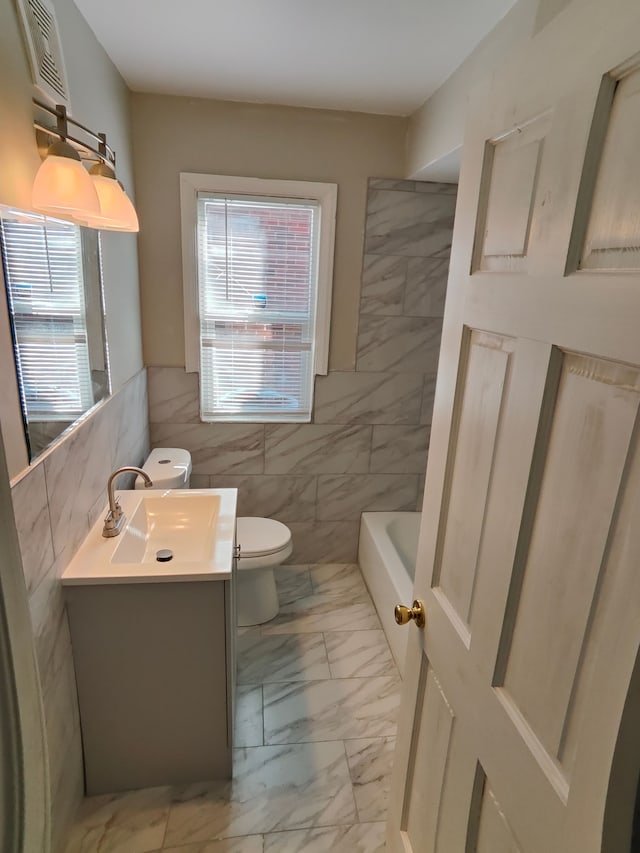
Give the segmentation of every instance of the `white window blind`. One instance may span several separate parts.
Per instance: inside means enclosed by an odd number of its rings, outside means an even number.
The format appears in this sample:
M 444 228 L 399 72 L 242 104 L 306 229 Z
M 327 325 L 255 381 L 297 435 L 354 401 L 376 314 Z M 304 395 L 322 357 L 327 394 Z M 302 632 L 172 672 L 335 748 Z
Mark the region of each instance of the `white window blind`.
M 309 420 L 312 406 L 318 271 L 318 240 L 320 220 L 320 207 L 318 201 L 229 195 L 200 192 L 197 197 L 197 247 L 200 335 L 200 366 L 201 416 L 203 420 L 296 421 Z
M 81 235 L 79 227 L 73 224 L 34 216 L 32 220 L 0 219 L 4 270 L 10 309 L 13 317 L 15 350 L 22 378 L 24 402 L 29 421 L 73 420 L 93 404 L 86 324 Z

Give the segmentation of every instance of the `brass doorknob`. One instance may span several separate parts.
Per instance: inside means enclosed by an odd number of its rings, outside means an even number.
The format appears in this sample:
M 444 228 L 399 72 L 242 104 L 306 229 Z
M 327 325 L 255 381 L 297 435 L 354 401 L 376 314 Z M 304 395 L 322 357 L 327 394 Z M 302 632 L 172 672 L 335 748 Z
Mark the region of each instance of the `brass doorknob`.
M 412 608 L 409 608 L 403 605 L 396 605 L 394 612 L 395 620 L 398 625 L 404 625 L 413 620 L 418 628 L 423 628 L 425 624 L 425 611 L 423 602 L 419 600 L 414 600 Z

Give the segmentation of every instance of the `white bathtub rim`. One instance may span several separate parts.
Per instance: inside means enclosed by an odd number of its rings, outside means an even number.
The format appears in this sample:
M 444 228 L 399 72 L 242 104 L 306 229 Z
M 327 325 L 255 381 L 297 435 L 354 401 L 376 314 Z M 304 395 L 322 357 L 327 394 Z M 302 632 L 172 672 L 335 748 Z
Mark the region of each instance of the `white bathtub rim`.
M 387 524 L 401 516 L 421 516 L 420 512 L 364 512 L 362 516 L 361 525 L 366 527 L 370 534 L 382 559 L 384 565 L 388 567 L 388 573 L 396 595 L 401 603 L 406 603 L 413 595 L 413 581 L 386 530 Z
M 362 573 L 372 598 L 393 655 L 401 675 L 404 671 L 408 633 L 405 627 L 398 626 L 395 622 L 393 610 L 396 603 L 409 604 L 413 601 L 413 583 L 385 528 L 391 520 L 407 513 L 387 512 L 368 512 L 362 514 L 361 520 L 358 559 Z

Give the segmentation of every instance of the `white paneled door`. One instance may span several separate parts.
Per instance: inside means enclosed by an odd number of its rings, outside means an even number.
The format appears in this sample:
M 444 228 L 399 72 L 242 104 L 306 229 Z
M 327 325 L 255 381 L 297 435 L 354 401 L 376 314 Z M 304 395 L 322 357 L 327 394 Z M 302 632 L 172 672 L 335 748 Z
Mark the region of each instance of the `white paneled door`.
M 397 628 L 411 632 L 387 841 L 393 853 L 628 853 L 640 755 L 640 676 L 636 673 L 640 634 L 640 59 L 640 7 L 636 0 L 575 0 L 472 99 L 465 142 L 414 595 L 425 603 L 426 625 Z

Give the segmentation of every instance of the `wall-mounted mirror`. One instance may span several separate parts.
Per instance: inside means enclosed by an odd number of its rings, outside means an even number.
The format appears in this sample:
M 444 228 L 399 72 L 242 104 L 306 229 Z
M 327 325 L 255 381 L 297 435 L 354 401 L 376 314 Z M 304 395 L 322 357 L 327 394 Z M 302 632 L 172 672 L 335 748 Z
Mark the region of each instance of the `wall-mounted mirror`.
M 3 209 L 0 214 L 0 240 L 5 284 L 13 338 L 16 367 L 30 460 L 34 458 L 90 408 L 110 393 L 108 355 L 105 336 L 99 232 L 70 223 L 23 212 Z

